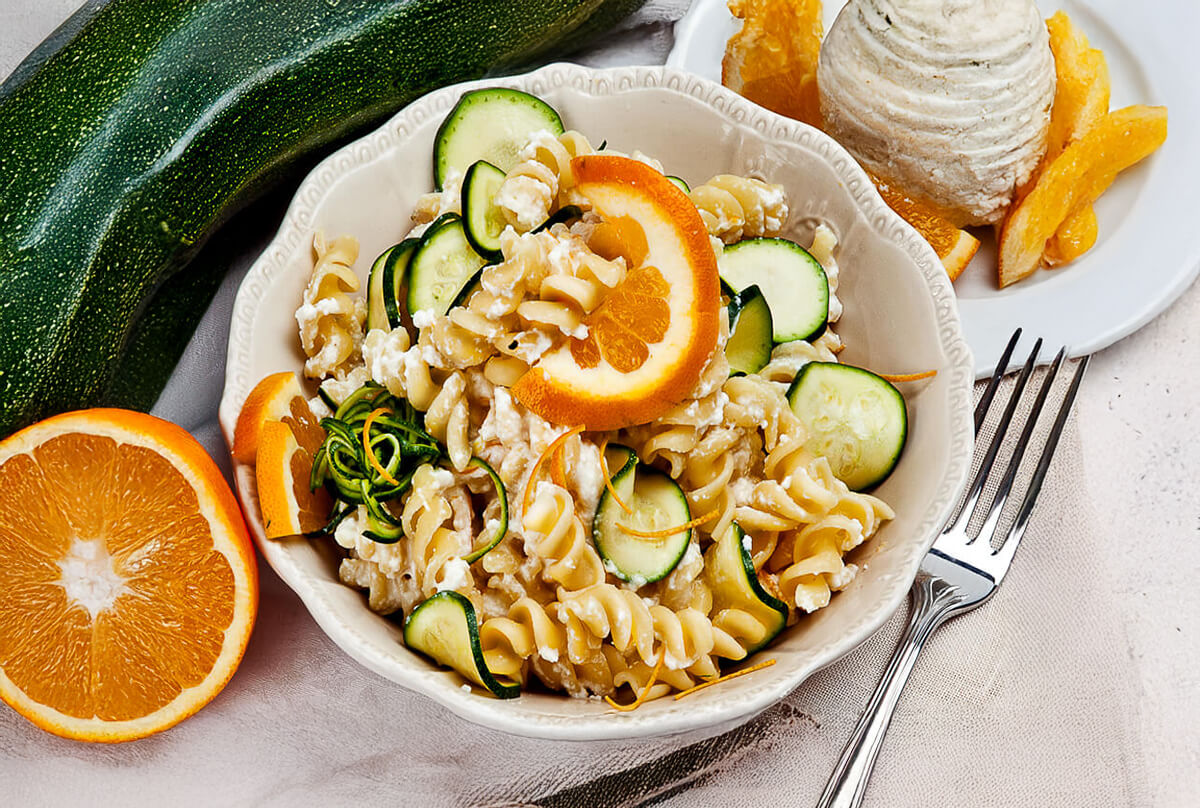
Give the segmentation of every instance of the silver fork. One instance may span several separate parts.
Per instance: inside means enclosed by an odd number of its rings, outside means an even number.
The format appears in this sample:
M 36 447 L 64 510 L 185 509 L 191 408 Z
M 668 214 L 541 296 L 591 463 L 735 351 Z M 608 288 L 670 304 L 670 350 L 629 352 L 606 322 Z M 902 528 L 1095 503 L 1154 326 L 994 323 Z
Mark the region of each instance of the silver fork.
M 945 621 L 987 602 L 1000 585 L 1021 540 L 1090 357 L 1084 357 L 1077 366 L 1051 428 L 1024 497 L 1006 533 L 999 535 L 1000 516 L 1009 500 L 1020 463 L 1034 433 L 1038 418 L 1065 357 L 1065 348 L 1059 351 L 1045 376 L 977 534 L 973 536 L 968 529 L 992 473 L 1004 439 L 1036 363 L 1042 345 L 1039 338 L 1022 369 L 988 446 L 977 445 L 976 452 L 983 451 L 978 472 L 971 482 L 963 502 L 924 559 L 912 588 L 910 620 L 884 673 L 846 745 L 818 803 L 818 808 L 853 808 L 859 806 L 898 701 L 924 643 Z M 975 411 L 975 428 L 978 435 L 1020 335 L 1020 328 L 1013 335 Z

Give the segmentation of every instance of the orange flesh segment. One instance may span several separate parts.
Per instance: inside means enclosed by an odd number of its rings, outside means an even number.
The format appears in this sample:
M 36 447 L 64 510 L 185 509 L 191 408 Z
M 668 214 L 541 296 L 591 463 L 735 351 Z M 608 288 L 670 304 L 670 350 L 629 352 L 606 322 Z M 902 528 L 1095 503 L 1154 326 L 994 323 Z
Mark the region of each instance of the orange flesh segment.
M 822 124 L 816 72 L 823 33 L 822 0 L 729 0 L 728 5 L 733 17 L 742 20 L 742 28 L 729 39 L 722 62 L 722 84 L 763 107 L 820 128 Z
M 93 410 L 51 418 L 0 443 L 0 696 L 21 713 L 47 731 L 84 740 L 119 741 L 143 737 L 172 725 L 207 703 L 231 675 L 248 638 L 257 602 L 257 578 L 253 552 L 237 504 L 215 465 L 185 431 L 150 416 L 113 410 Z
M 571 339 L 547 352 L 513 387 L 513 395 L 535 413 L 555 424 L 583 424 L 588 430 L 606 431 L 653 420 L 684 399 L 697 382 L 717 343 L 719 299 L 716 258 L 699 213 L 684 193 L 657 171 L 636 160 L 610 155 L 591 155 L 571 161 L 578 191 L 592 203 L 593 209 L 629 239 L 625 257 L 635 261 L 645 248 L 641 263 L 629 267 L 626 276 L 584 320 L 589 332 L 585 339 Z M 617 252 L 617 245 L 608 244 L 610 254 Z
M 999 255 L 999 282 L 1002 287 L 1027 277 L 1037 269 L 1049 240 L 1064 222 L 1071 211 L 1092 203 L 1111 185 L 1117 174 L 1153 153 L 1167 137 L 1167 112 L 1165 108 L 1135 105 L 1109 114 L 1051 163 L 1039 178 L 1036 185 L 1005 222 L 1001 233 Z

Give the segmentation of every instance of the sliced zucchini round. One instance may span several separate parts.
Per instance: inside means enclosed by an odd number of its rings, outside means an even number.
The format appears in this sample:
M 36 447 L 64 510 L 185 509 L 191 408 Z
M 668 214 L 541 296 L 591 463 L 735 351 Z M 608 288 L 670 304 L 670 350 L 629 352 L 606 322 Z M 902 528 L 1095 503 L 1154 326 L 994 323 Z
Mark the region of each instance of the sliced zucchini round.
M 907 439 L 907 417 L 905 400 L 899 391 L 885 379 L 864 369 L 836 363 L 812 362 L 802 368 L 789 389 L 787 396 L 792 410 L 805 426 L 809 435 L 806 446 L 813 453 L 827 458 L 835 475 L 852 490 L 859 491 L 875 486 L 889 476 L 899 460 Z
M 404 275 L 408 262 L 419 239 L 411 238 L 403 241 L 385 250 L 373 263 L 369 277 L 367 291 L 368 308 L 367 323 L 368 330 L 375 329 L 390 330 L 400 325 L 400 302 L 398 296 L 402 288 Z
M 486 525 L 482 539 L 463 560 L 470 564 L 482 557 L 499 543 L 507 533 L 509 520 L 508 500 L 505 486 L 496 472 L 488 463 L 478 457 L 472 457 L 467 466 L 482 469 L 488 476 L 492 483 L 499 502 L 500 514 L 494 526 Z
M 408 265 L 407 280 L 408 284 L 407 305 L 410 316 L 424 310 L 431 310 L 436 314 L 445 314 L 465 284 L 486 264 L 486 260 L 475 251 L 467 239 L 461 217 L 449 212 L 435 220 L 425 232 L 414 249 Z
M 713 609 L 715 613 L 728 609 L 735 609 L 747 612 L 763 625 L 765 632 L 763 637 L 748 646 L 747 657 L 772 641 L 785 627 L 788 614 L 787 606 L 764 589 L 755 570 L 745 534 L 737 523 L 733 523 L 706 551 L 704 568 L 713 596 Z
M 434 171 L 436 186 L 440 190 L 451 171 L 464 172 L 476 161 L 484 160 L 506 173 L 517 164 L 519 151 L 536 131 L 546 130 L 556 137 L 565 131 L 557 112 L 542 100 L 530 94 L 508 88 L 488 88 L 465 93 L 445 119 L 436 134 L 434 152 Z
M 672 571 L 681 560 L 691 540 L 691 529 L 687 528 L 663 537 L 646 537 L 634 535 L 622 530 L 622 526 L 645 532 L 652 532 L 687 523 L 692 518 L 686 496 L 672 478 L 658 470 L 640 463 L 629 449 L 631 455 L 622 468 L 613 475 L 610 481 L 619 498 L 619 503 L 606 486 L 601 496 L 593 521 L 593 540 L 607 570 L 621 580 L 639 585 L 660 580 Z M 628 514 L 620 503 L 630 507 Z M 625 447 L 609 447 L 610 451 Z
M 452 668 L 468 679 L 484 687 L 500 698 L 516 698 L 520 693 L 520 685 L 498 678 L 488 669 L 482 651 L 474 607 L 466 597 L 454 591 L 447 590 L 438 593 L 419 604 L 408 617 L 404 626 L 404 641 L 407 646 L 431 658 L 438 663 Z
M 756 285 L 751 285 L 736 295 L 729 305 L 730 335 L 725 348 L 725 354 L 732 375 L 741 375 L 755 373 L 760 370 L 769 362 L 773 345 L 773 335 L 772 316 L 766 300 Z
M 673 175 L 668 175 L 666 178 L 679 188 L 685 193 L 690 193 L 691 189 L 687 182 L 681 178 Z
M 481 160 L 470 165 L 463 180 L 461 205 L 465 234 L 470 244 L 479 255 L 491 261 L 497 261 L 502 257 L 500 246 L 500 236 L 507 224 L 502 212 L 495 202 L 495 197 L 506 176 L 505 172 L 488 162 Z
M 814 339 L 824 332 L 828 318 L 829 293 L 827 276 L 819 262 L 799 245 L 782 238 L 752 238 L 727 246 L 719 258 L 719 275 L 736 291 L 741 291 L 752 285 L 757 285 L 766 299 L 773 318 L 773 338 L 776 343 Z
M 373 263 L 369 275 L 367 297 L 368 302 L 367 325 L 368 330 L 378 329 L 387 330 L 391 329 L 388 319 L 385 305 L 384 282 L 384 269 L 389 255 L 395 250 L 397 245 L 393 245 L 383 252 Z

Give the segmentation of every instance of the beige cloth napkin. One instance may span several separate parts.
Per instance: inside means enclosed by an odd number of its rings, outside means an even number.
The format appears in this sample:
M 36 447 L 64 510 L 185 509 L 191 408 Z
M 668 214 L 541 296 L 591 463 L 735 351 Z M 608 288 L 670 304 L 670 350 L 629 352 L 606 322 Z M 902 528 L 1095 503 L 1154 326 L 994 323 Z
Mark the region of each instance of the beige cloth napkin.
M 779 705 L 726 735 L 680 737 L 637 742 L 555 743 L 521 739 L 473 726 L 426 699 L 376 677 L 349 659 L 322 634 L 294 595 L 263 565 L 260 617 L 243 664 L 226 690 L 196 716 L 165 734 L 114 747 L 80 745 L 41 733 L 7 708 L 0 711 L 0 805 L 523 805 L 600 808 L 607 806 L 764 806 L 813 803 L 893 648 L 903 622 L 900 614 L 858 650 L 808 681 Z M 1134 731 L 1139 684 L 1121 649 L 1127 647 L 1094 549 L 1116 539 L 1099 520 L 1083 486 L 1079 434 L 1070 424 L 1009 581 L 990 604 L 945 626 L 927 646 L 899 708 L 866 799 L 869 806 L 1122 806 L 1140 803 L 1144 776 Z M 241 221 L 247 253 L 226 281 L 156 411 L 192 430 L 219 460 L 226 453 L 215 420 L 232 299 L 240 278 L 274 227 Z M 662 63 L 671 44 L 669 22 L 682 14 L 686 1 L 650 2 L 626 31 L 581 58 L 590 64 Z

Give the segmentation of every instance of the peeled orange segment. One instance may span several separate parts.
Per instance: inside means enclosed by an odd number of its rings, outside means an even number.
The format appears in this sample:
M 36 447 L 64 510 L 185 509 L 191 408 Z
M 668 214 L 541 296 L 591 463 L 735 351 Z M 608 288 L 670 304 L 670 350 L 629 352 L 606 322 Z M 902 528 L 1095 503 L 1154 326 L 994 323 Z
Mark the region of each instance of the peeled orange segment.
M 320 531 L 329 520 L 332 504 L 330 496 L 324 489 L 310 490 L 310 481 L 315 449 L 309 449 L 302 444 L 288 424 L 280 421 L 268 421 L 262 427 L 255 466 L 258 495 L 266 538 L 272 539 Z
M 742 20 L 742 28 L 728 40 L 722 64 L 722 84 L 763 107 L 820 128 L 822 124 L 816 75 L 823 31 L 822 0 L 729 0 L 728 5 L 733 17 Z
M 956 280 L 970 262 L 980 245 L 979 240 L 966 231 L 957 227 L 941 215 L 932 206 L 914 199 L 886 182 L 873 177 L 878 191 L 886 203 L 912 226 L 932 247 L 945 268 L 951 280 Z
M 588 330 L 585 339 L 572 338 L 547 352 L 513 387 L 513 394 L 528 408 L 554 424 L 583 424 L 589 430 L 607 430 L 649 422 L 680 402 L 695 386 L 717 343 L 719 300 L 717 262 L 702 219 L 689 198 L 663 175 L 637 160 L 611 155 L 592 155 L 572 160 L 577 190 L 612 227 L 605 237 L 609 252 L 620 252 L 613 236 L 623 233 L 632 248 L 625 250 L 632 263 L 624 278 L 584 320 Z
M 1098 237 L 1098 220 L 1093 206 L 1088 204 L 1071 213 L 1048 242 L 1043 257 L 1044 263 L 1051 268 L 1061 266 L 1074 261 L 1088 251 L 1095 243 Z
M 1060 11 L 1047 20 L 1050 47 L 1055 58 L 1056 89 L 1048 135 L 1046 162 L 1051 162 L 1072 142 L 1078 139 L 1108 113 L 1111 87 L 1106 59 L 1102 51 L 1091 47 L 1085 34 L 1075 26 L 1064 12 Z
M 185 430 L 152 416 L 121 410 L 97 409 L 58 415 L 20 431 L 0 443 L 0 698 L 45 731 L 79 740 L 114 742 L 137 739 L 173 726 L 208 703 L 229 680 L 244 652 L 256 615 L 258 586 L 254 552 L 238 505 L 214 462 Z
M 1111 86 L 1106 60 L 1102 50 L 1091 48 L 1085 34 L 1073 24 L 1064 12 L 1060 11 L 1047 20 L 1050 46 L 1055 58 L 1056 89 L 1047 141 L 1047 152 L 1041 166 L 1042 171 L 1071 143 L 1079 139 L 1108 112 Z M 1082 206 L 1071 213 L 1048 243 L 1043 258 L 1045 265 L 1052 267 L 1069 263 L 1082 255 L 1094 245 L 1098 236 L 1098 223 L 1091 203 Z M 1036 184 L 1037 175 L 1029 182 L 1029 188 Z
M 239 414 L 235 429 L 232 454 L 236 461 L 249 464 L 254 462 L 262 426 L 266 421 L 290 418 L 298 425 L 305 414 L 315 426 L 315 421 L 308 406 L 299 380 L 294 372 L 287 371 L 270 375 L 261 380 L 249 394 Z
M 1135 105 L 1109 114 L 1051 163 L 1038 179 L 1037 184 L 1005 221 L 1001 232 L 999 250 L 999 283 L 1002 288 L 1033 273 L 1041 262 L 1047 243 L 1073 210 L 1092 203 L 1111 185 L 1117 174 L 1153 153 L 1167 137 L 1167 112 L 1165 108 Z

